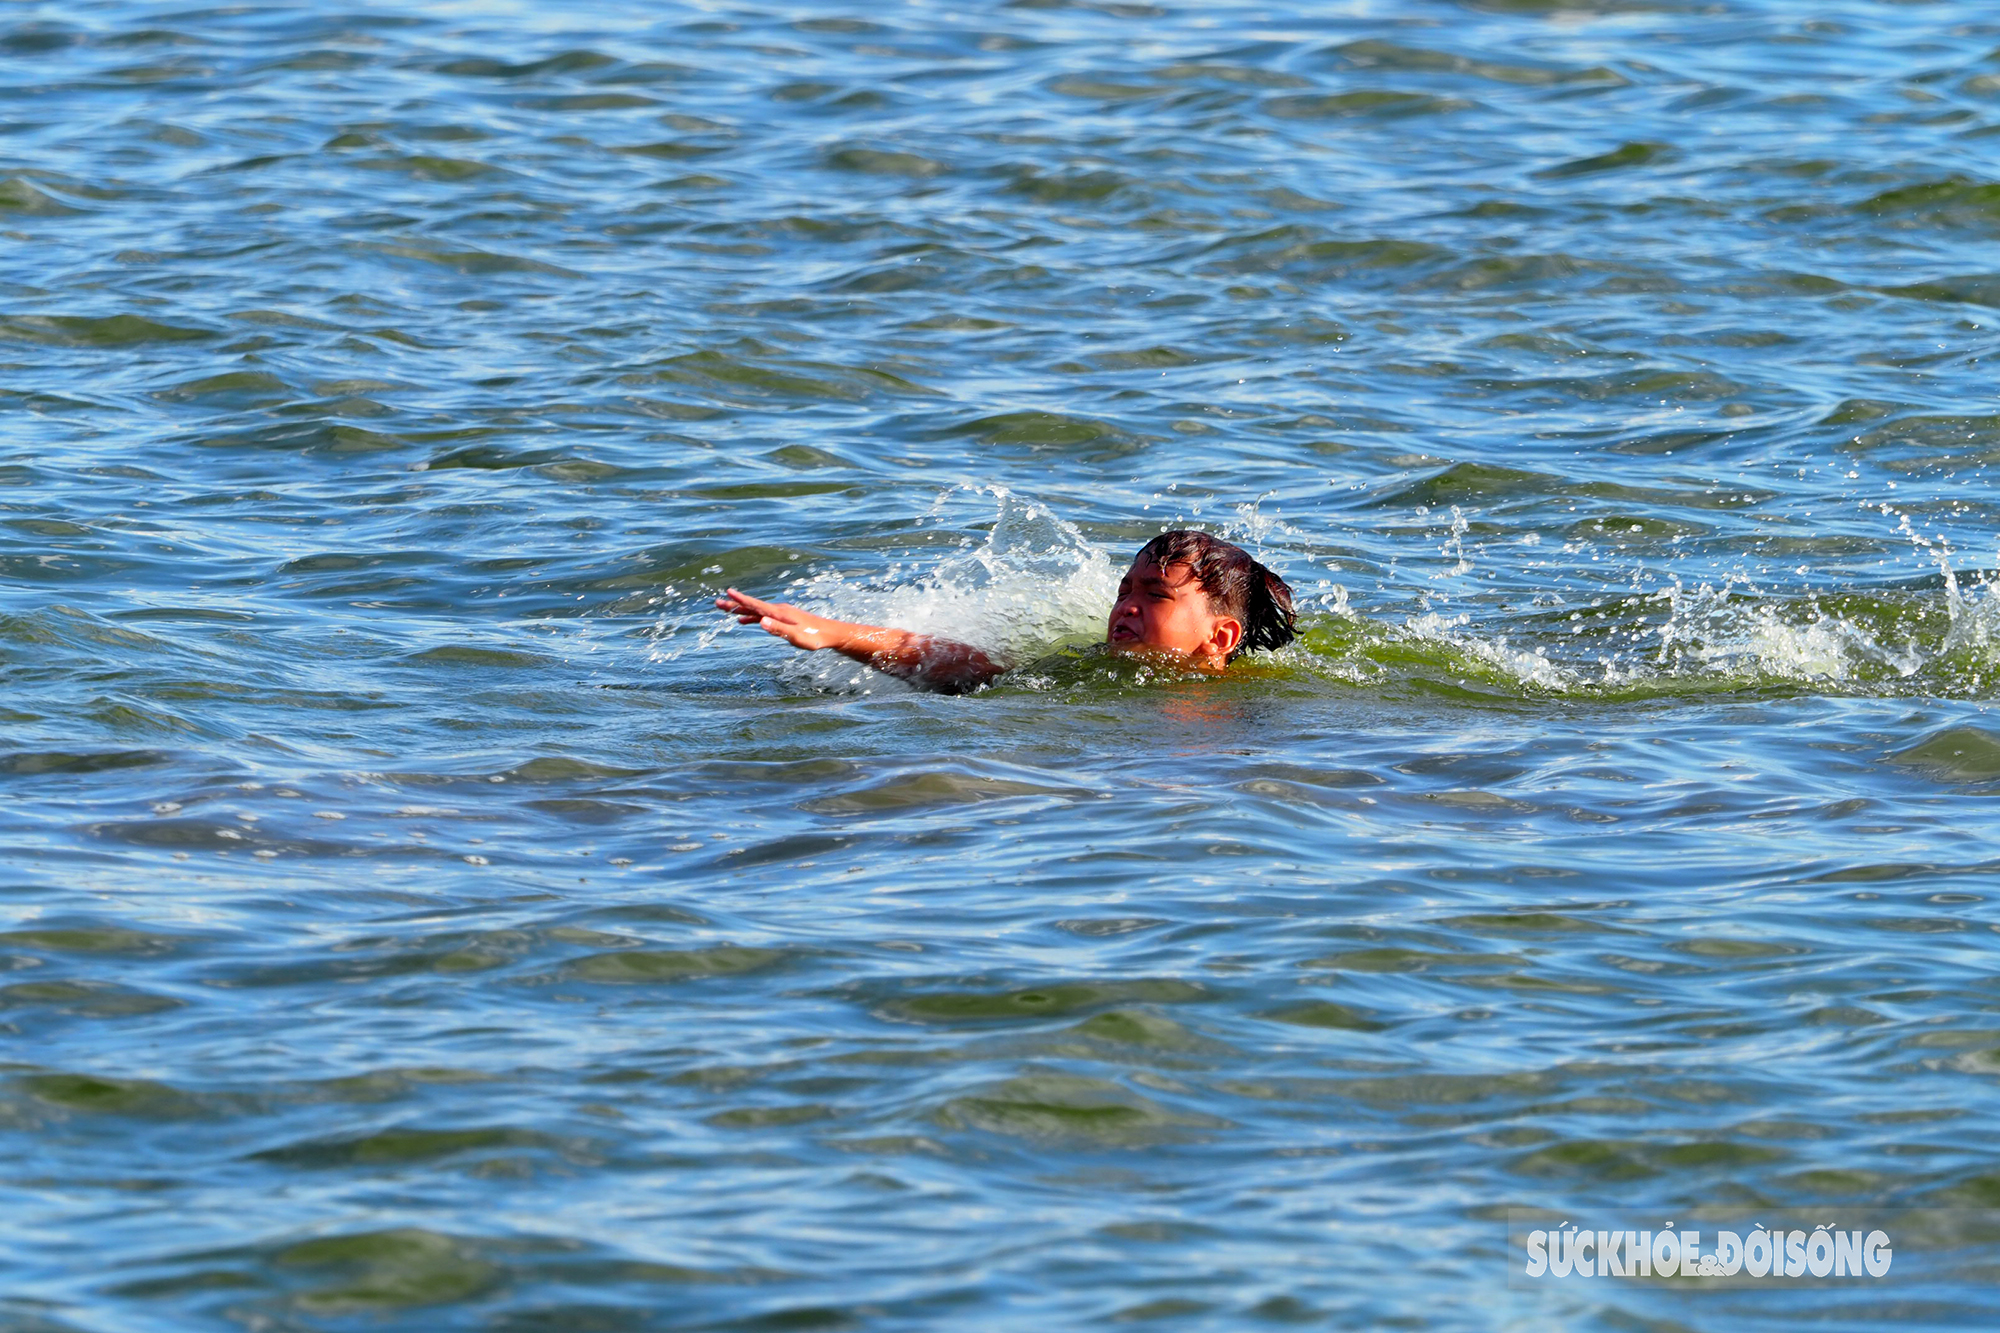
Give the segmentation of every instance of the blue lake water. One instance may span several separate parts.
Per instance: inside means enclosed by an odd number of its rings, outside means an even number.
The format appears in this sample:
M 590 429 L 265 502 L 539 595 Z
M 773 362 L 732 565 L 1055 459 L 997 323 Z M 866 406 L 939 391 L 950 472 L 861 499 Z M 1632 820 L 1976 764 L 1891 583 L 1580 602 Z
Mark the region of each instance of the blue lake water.
M 2000 302 L 2000 15 L 1979 4 L 1634 0 L 1291 3 L 163 4 L 19 1 L 0 14 L 0 1324 L 12 1333 L 184 1330 L 1186 1328 L 1967 1329 L 1992 1319 L 1991 1274 L 1914 1286 L 1729 1293 L 1633 1284 L 1510 1290 L 1502 1250 L 1507 1209 L 2000 1208 L 2000 833 L 2000 495 L 1993 367 Z M 1302 640 L 1214 681 L 1135 671 L 1088 653 L 1130 552 L 1179 524 L 1243 541 L 1298 589 Z M 723 622 L 709 602 L 720 585 L 973 640 L 1031 665 L 973 697 L 935 698 Z

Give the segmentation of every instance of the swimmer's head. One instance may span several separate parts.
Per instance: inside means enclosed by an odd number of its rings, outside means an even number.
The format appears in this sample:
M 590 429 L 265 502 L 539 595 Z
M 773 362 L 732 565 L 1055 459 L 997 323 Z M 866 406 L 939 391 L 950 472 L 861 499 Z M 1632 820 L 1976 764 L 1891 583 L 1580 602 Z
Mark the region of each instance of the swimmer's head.
M 1218 669 L 1250 649 L 1277 649 L 1295 637 L 1292 592 L 1282 579 L 1237 546 L 1206 533 L 1176 529 L 1162 534 L 1143 547 L 1121 582 L 1107 628 L 1106 642 L 1120 651 L 1155 651 Z

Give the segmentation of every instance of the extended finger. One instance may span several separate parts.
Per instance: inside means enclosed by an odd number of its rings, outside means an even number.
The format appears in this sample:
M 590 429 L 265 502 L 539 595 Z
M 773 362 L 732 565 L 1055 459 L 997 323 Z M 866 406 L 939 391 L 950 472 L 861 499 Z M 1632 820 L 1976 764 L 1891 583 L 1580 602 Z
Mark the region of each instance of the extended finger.
M 772 614 L 777 608 L 776 604 L 772 604 L 730 588 L 726 590 L 726 594 L 739 608 L 755 612 L 760 615 Z

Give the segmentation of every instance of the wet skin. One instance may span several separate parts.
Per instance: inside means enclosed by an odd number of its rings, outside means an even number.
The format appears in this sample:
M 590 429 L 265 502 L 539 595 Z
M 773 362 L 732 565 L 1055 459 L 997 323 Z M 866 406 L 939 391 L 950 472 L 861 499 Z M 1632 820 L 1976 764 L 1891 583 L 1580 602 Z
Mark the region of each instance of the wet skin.
M 1202 669 L 1221 670 L 1243 638 L 1243 626 L 1236 618 L 1215 613 L 1204 590 L 1184 565 L 1163 568 L 1149 558 L 1141 555 L 1122 578 L 1107 626 L 1106 643 L 1118 651 L 1163 655 Z
M 1005 672 L 1005 666 L 975 647 L 944 638 L 818 616 L 791 604 L 767 602 L 731 588 L 715 601 L 715 607 L 807 651 L 829 649 L 926 688 L 955 693 L 974 688 Z M 1243 626 L 1236 618 L 1215 613 L 1204 590 L 1184 566 L 1164 568 L 1142 555 L 1123 576 L 1108 620 L 1105 641 L 1116 652 L 1163 658 L 1181 666 L 1220 672 L 1243 637 Z

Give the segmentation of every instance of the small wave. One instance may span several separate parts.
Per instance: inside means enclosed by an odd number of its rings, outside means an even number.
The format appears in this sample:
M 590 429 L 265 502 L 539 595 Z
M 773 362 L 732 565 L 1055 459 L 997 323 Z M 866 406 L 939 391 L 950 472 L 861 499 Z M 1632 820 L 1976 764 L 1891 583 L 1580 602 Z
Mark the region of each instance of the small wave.
M 1561 696 L 1602 701 L 1738 691 L 1973 698 L 1991 697 L 2000 675 L 2000 588 L 1983 581 L 1967 594 L 1953 580 L 1938 589 L 1882 593 L 1787 596 L 1732 582 L 1630 594 L 1594 606 L 1493 622 L 1423 611 L 1398 624 L 1359 620 L 1310 625 L 1303 639 L 1309 653 L 1292 661 L 1307 670 L 1353 682 L 1431 683 L 1515 697 Z
M 1029 662 L 1067 644 L 1099 640 L 1123 565 L 1046 507 L 994 486 L 943 492 L 933 510 L 933 516 L 971 496 L 991 497 L 998 504 L 987 536 L 940 562 L 926 554 L 919 570 L 898 563 L 872 579 L 824 569 L 808 573 L 767 594 L 775 599 L 800 603 L 823 615 L 952 637 L 1017 662 Z M 795 687 L 850 692 L 904 688 L 888 678 L 832 653 L 792 655 L 779 664 L 780 678 Z M 730 627 L 712 620 L 704 604 L 677 617 L 665 616 L 654 626 L 652 660 L 660 663 L 713 647 Z M 699 624 L 692 644 L 674 642 Z
M 795 582 L 786 594 L 838 617 L 953 637 L 1015 661 L 1030 660 L 1071 641 L 1100 639 L 1121 570 L 1107 553 L 1045 507 L 996 487 L 988 491 L 999 505 L 986 541 L 919 573 L 893 565 L 879 582 L 858 584 L 836 573 L 817 573 Z M 789 660 L 785 673 L 791 681 L 838 689 L 869 688 L 875 674 L 830 654 L 814 654 Z M 955 498 L 948 492 L 939 507 Z
M 1311 584 L 1313 535 L 1249 503 L 1216 520 L 1185 519 L 1243 544 L 1292 580 L 1299 599 L 1300 637 L 1292 646 L 1247 664 L 1259 678 L 1293 678 L 1396 693 L 1412 691 L 1477 699 L 1612 701 L 1741 692 L 1987 698 L 2000 686 L 2000 574 L 1956 571 L 1949 550 L 1919 535 L 1906 518 L 1899 529 L 1939 570 L 1910 587 L 1807 593 L 1769 591 L 1747 576 L 1690 584 L 1668 571 L 1666 586 L 1609 593 L 1586 604 L 1558 604 L 1550 597 L 1524 609 L 1469 602 L 1449 614 L 1430 605 L 1444 594 L 1428 591 L 1414 613 L 1357 612 L 1342 584 Z M 993 487 L 945 491 L 931 517 L 974 497 L 997 502 L 989 533 L 941 562 L 923 552 L 872 577 L 820 569 L 767 593 L 834 617 L 960 639 L 1018 664 L 1008 689 L 1126 688 L 1181 678 L 1178 673 L 1110 657 L 1095 649 L 1130 550 L 1107 550 L 1036 501 Z M 799 654 L 779 661 L 779 678 L 797 688 L 853 693 L 903 687 L 833 654 Z M 710 621 L 704 604 L 655 626 L 653 660 L 662 662 L 714 646 L 728 627 Z M 1469 517 L 1455 505 L 1440 578 L 1462 578 L 1478 570 Z M 693 629 L 692 645 L 673 642 Z

